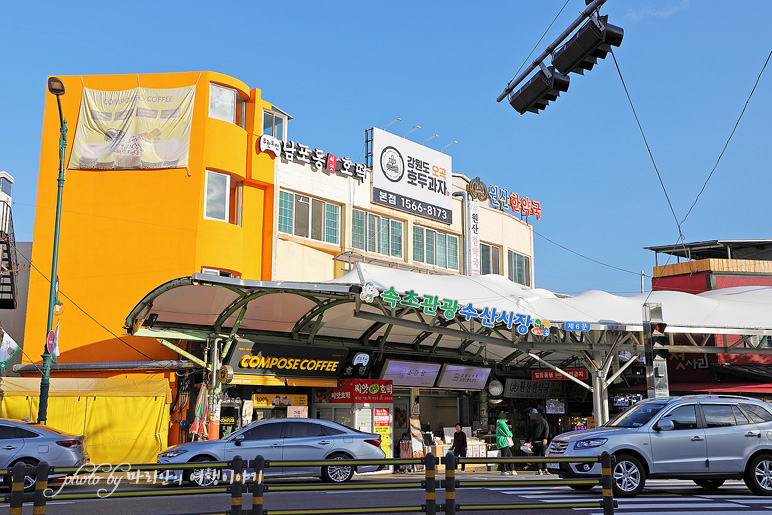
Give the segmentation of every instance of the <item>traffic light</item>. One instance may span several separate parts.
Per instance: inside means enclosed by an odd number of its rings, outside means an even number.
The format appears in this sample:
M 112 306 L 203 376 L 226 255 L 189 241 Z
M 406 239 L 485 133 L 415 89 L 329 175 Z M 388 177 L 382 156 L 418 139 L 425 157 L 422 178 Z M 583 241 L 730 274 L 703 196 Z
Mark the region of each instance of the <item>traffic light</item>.
M 665 333 L 666 326 L 668 325 L 660 321 L 651 321 L 651 339 L 654 359 L 660 358 L 661 359 L 668 359 L 669 352 L 666 346 L 668 343 L 668 339 Z
M 555 71 L 554 67 L 550 66 L 542 69 L 535 75 L 522 87 L 510 96 L 509 103 L 521 115 L 527 112 L 537 113 L 541 110 L 545 109 L 549 102 L 556 100 L 560 92 L 566 92 L 570 84 L 570 80 L 567 76 Z M 546 69 L 549 73 L 544 73 Z
M 591 70 L 598 60 L 606 57 L 612 46 L 620 46 L 624 35 L 624 29 L 607 23 L 608 15 L 590 19 L 585 25 L 581 27 L 575 35 L 556 51 L 552 58 L 552 65 L 562 74 L 574 73 L 583 74 L 585 70 Z

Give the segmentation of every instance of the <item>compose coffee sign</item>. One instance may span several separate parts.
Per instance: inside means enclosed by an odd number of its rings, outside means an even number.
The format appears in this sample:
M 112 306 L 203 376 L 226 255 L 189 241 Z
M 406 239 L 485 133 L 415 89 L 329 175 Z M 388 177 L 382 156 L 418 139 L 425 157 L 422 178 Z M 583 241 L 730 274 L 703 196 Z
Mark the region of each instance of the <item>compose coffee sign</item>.
M 372 154 L 373 158 L 373 185 L 372 202 L 406 212 L 450 224 L 452 220 L 452 200 L 451 196 L 452 164 L 450 156 L 379 129 L 373 128 Z
M 239 341 L 228 360 L 228 364 L 236 374 L 244 374 L 290 376 L 339 377 L 350 352 L 346 349 L 311 346 L 298 346 L 278 344 L 258 343 L 247 341 Z

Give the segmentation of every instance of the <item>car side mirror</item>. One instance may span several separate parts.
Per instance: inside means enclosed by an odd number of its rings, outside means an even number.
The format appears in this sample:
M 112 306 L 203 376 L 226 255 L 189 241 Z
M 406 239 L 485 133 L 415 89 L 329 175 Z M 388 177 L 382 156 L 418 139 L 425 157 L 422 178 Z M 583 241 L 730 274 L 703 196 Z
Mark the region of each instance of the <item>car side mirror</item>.
M 234 439 L 234 444 L 239 447 L 244 440 L 244 436 L 243 434 L 238 436 Z
M 658 431 L 669 431 L 674 429 L 674 422 L 670 419 L 661 419 L 655 425 L 654 429 Z

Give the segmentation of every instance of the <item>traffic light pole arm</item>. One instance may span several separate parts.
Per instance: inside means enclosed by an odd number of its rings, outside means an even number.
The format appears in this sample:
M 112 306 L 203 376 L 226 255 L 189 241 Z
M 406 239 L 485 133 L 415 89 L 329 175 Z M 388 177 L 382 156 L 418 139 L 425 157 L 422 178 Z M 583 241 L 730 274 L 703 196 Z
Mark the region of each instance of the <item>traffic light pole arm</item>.
M 603 4 L 608 0 L 594 0 L 568 28 L 541 54 L 535 59 L 529 67 L 525 70 L 513 81 L 508 85 L 497 99 L 497 102 L 500 102 L 510 94 L 514 89 L 518 85 L 571 34 L 579 25 Z

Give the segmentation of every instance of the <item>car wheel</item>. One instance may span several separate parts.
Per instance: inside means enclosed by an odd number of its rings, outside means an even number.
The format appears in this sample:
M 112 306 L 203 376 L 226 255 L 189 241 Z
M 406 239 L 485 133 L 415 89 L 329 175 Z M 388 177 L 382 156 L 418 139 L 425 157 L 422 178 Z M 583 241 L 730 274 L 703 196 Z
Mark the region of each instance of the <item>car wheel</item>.
M 343 466 L 329 465 L 322 468 L 322 479 L 327 482 L 342 483 L 350 480 L 354 474 L 354 468 L 351 466 Z M 352 458 L 343 454 L 334 454 L 327 459 L 339 460 L 350 459 Z
M 24 480 L 24 491 L 29 492 L 34 491 L 36 484 L 36 476 L 34 473 L 32 474 L 25 475 Z M 18 463 L 23 463 L 28 466 L 32 466 L 34 467 L 38 465 L 38 462 L 32 459 L 26 458 L 14 462 L 7 468 L 12 469 Z M 6 486 L 11 487 L 11 477 L 6 475 L 5 483 L 6 481 Z
M 589 484 L 582 484 L 578 485 L 569 485 L 571 489 L 578 491 L 588 491 L 594 488 L 597 485 Z
M 698 479 L 694 480 L 695 484 L 704 489 L 713 490 L 717 489 L 723 485 L 725 481 L 724 479 Z
M 624 454 L 616 455 L 616 463 L 613 468 L 613 495 L 619 497 L 632 497 L 636 496 L 643 490 L 645 483 L 645 472 L 639 460 L 632 456 Z
M 746 468 L 744 476 L 744 481 L 750 490 L 757 495 L 772 495 L 772 456 L 761 454 L 750 460 Z
M 214 468 L 196 468 L 187 473 L 187 480 L 192 484 L 199 487 L 208 487 L 217 484 L 219 477 L 219 470 Z M 198 457 L 193 460 L 193 462 L 200 462 L 204 463 L 214 461 L 206 457 Z

